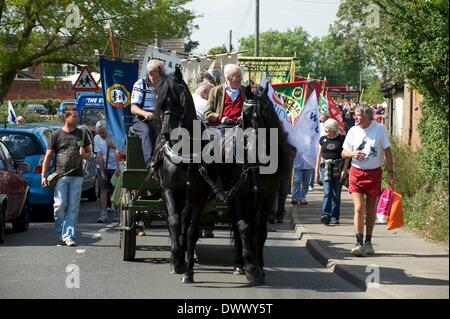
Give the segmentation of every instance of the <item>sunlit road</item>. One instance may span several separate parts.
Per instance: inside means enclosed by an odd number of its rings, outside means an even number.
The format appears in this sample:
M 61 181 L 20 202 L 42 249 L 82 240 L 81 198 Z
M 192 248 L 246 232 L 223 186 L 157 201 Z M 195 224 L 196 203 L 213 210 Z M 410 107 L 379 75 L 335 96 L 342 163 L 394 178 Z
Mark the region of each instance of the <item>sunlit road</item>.
M 169 239 L 166 227 L 146 229 L 146 236 L 137 238 L 137 249 L 135 262 L 123 262 L 117 245 L 119 234 L 115 223 L 97 224 L 96 220 L 98 216 L 98 203 L 83 202 L 79 222 L 77 247 L 58 246 L 58 235 L 52 231 L 53 222 L 32 223 L 28 232 L 22 233 L 13 233 L 8 225 L 6 240 L 0 247 L 0 299 L 13 298 L 157 298 L 172 299 L 185 298 L 226 299 L 230 298 L 273 299 L 284 298 L 288 299 L 333 298 L 371 298 L 368 294 L 359 290 L 319 264 L 305 249 L 303 241 L 296 238 L 288 223 L 269 225 L 269 232 L 265 250 L 265 259 L 266 285 L 253 287 L 248 286 L 245 276 L 232 274 L 233 256 L 229 229 L 215 229 L 215 238 L 200 239 L 196 251 L 197 262 L 195 266 L 195 284 L 184 284 L 180 282 L 180 275 L 171 274 L 169 264 Z M 79 273 L 79 288 L 73 276 L 74 270 Z

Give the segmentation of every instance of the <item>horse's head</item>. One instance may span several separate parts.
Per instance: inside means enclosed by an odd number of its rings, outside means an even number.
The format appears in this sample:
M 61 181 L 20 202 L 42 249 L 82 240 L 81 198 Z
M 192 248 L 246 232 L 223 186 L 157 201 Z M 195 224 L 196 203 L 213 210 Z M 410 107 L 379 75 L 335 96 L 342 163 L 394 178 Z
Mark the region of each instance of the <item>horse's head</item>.
M 243 117 L 244 128 L 252 127 L 256 129 L 259 127 L 267 127 L 264 122 L 264 113 L 267 113 L 266 108 L 273 108 L 267 94 L 268 90 L 268 85 L 264 88 L 259 86 L 252 89 L 250 86 L 247 86 L 245 93 L 246 95 L 246 101 L 244 101 L 242 119 Z
M 193 99 L 188 87 L 184 81 L 180 70 L 177 66 L 175 73 L 163 76 L 157 87 L 157 93 L 158 99 L 157 103 L 160 110 L 162 125 L 161 133 L 169 140 L 170 132 L 177 127 L 182 127 L 191 131 L 192 127 L 192 121 L 197 119 Z

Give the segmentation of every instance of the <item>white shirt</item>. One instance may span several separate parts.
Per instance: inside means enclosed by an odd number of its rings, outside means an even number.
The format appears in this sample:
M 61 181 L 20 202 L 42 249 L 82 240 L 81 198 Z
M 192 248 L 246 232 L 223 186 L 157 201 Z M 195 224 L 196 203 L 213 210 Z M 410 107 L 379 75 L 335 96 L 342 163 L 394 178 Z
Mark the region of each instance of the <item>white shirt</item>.
M 352 160 L 352 166 L 361 169 L 375 169 L 384 165 L 384 150 L 391 146 L 390 144 L 387 132 L 385 126 L 372 120 L 371 123 L 367 128 L 363 129 L 359 126 L 355 125 L 348 131 L 342 148 L 349 152 L 358 151 L 363 151 L 366 155 L 364 160 L 360 161 L 354 158 Z
M 107 155 L 107 140 L 103 139 L 100 135 L 96 134 L 94 138 L 94 151 L 95 153 L 102 152 L 102 156 L 104 161 L 104 163 L 106 163 Z M 116 160 L 116 158 L 115 149 L 110 147 L 109 150 L 109 155 L 108 160 L 107 169 L 115 170 L 117 165 Z
M 204 115 L 204 111 L 207 105 L 207 100 L 202 98 L 201 96 L 197 94 L 193 94 L 193 99 L 197 115 L 197 118 L 202 121 L 205 121 Z

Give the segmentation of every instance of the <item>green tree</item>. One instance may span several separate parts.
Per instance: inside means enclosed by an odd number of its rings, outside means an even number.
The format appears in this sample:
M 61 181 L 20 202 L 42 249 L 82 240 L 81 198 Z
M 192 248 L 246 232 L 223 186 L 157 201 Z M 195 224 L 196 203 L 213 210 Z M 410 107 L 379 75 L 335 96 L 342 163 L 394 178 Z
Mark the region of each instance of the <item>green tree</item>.
M 279 57 L 297 57 L 296 66 L 297 73 L 300 73 L 306 75 L 312 71 L 312 64 L 311 66 L 312 56 L 311 47 L 309 46 L 310 38 L 309 34 L 299 26 L 293 30 L 289 29 L 285 32 L 281 32 L 274 30 L 265 31 L 260 34 L 260 44 L 259 55 L 262 57 L 268 57 L 272 56 Z M 240 50 L 246 50 L 249 51 L 243 55 L 248 56 L 255 56 L 255 35 L 244 37 L 239 39 L 239 44 Z
M 358 87 L 359 83 L 360 72 L 366 63 L 363 53 L 358 47 L 359 43 L 352 38 L 336 32 L 332 32 L 328 35 L 321 38 L 315 37 L 310 39 L 310 35 L 300 27 L 296 27 L 295 29 L 282 32 L 271 30 L 260 34 L 260 56 L 275 56 L 280 57 L 285 56 L 289 57 L 296 56 L 296 73 L 305 76 L 309 75 L 313 78 L 318 78 L 322 79 L 326 77 L 330 85 L 346 85 Z M 254 55 L 255 36 L 250 36 L 239 39 L 240 49 L 249 51 L 245 55 L 250 56 Z
M 374 78 L 370 83 L 367 88 L 368 89 L 365 89 L 363 94 L 362 101 L 365 102 L 372 104 L 380 104 L 384 102 L 384 97 L 381 91 L 380 92 L 381 83 L 384 82 L 380 79 L 376 78 Z
M 224 43 L 222 46 L 220 46 L 214 47 L 209 50 L 207 54 L 210 55 L 215 55 L 225 53 L 229 52 L 228 51 Z
M 97 58 L 94 54 L 94 49 L 99 50 L 102 54 L 108 42 L 108 30 L 104 28 L 107 21 L 111 21 L 116 39 L 125 38 L 148 42 L 156 38 L 183 37 L 188 37 L 194 28 L 193 21 L 195 17 L 191 11 L 182 7 L 191 0 L 156 0 L 152 1 L 140 0 L 101 0 L 95 1 L 73 0 L 0 0 L 0 104 L 3 100 L 19 70 L 42 63 L 70 63 L 76 65 L 97 63 Z M 125 41 L 118 41 L 117 46 L 120 56 L 124 58 L 131 57 L 133 45 Z
M 344 34 L 360 42 L 360 46 L 371 59 L 381 72 L 385 78 L 400 82 L 407 80 L 413 89 L 417 89 L 424 97 L 422 105 L 422 115 L 419 126 L 422 147 L 419 152 L 418 160 L 422 163 L 421 168 L 423 177 L 435 183 L 441 181 L 448 184 L 448 125 L 449 63 L 448 48 L 449 42 L 448 19 L 448 0 L 419 0 L 415 1 L 367 0 L 344 0 L 340 4 L 336 29 L 339 34 Z

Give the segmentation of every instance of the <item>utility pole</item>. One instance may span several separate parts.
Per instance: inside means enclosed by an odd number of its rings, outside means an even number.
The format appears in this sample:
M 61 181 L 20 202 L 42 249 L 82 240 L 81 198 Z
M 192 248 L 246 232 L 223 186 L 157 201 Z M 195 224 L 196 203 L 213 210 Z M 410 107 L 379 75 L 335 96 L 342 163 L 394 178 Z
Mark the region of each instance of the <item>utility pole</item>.
M 259 55 L 259 0 L 256 0 L 256 18 L 255 35 L 255 56 L 258 57 Z
M 232 30 L 230 30 L 229 33 L 229 52 L 231 53 L 233 48 L 232 47 Z

